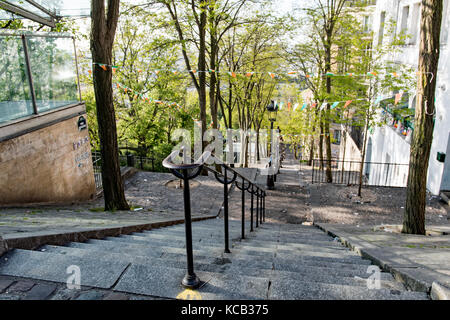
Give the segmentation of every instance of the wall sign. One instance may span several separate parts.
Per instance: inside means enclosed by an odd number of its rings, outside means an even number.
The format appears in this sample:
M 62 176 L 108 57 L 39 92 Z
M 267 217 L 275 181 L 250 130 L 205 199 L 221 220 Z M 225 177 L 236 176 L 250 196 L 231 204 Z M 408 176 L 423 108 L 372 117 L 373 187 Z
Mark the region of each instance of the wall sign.
M 77 123 L 78 127 L 78 130 L 81 131 L 87 129 L 87 124 L 86 119 L 82 116 L 80 116 Z

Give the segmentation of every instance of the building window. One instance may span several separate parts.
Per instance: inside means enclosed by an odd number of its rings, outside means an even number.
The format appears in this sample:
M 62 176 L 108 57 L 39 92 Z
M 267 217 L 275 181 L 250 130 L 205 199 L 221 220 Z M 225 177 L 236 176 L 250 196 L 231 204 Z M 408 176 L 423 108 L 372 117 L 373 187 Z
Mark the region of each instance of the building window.
M 409 43 L 412 44 L 416 44 L 418 36 L 420 25 L 421 5 L 420 3 L 416 3 L 413 7 L 413 12 L 410 24 L 411 27 Z
M 449 1 L 444 1 L 443 16 L 442 20 L 441 35 L 441 43 L 443 44 L 447 44 L 448 41 L 449 27 L 450 29 L 449 13 L 448 14 L 449 8 Z
M 333 135 L 333 142 L 334 144 L 338 144 L 338 146 L 341 142 L 341 131 L 339 130 L 334 130 Z
M 408 32 L 408 28 L 409 12 L 409 6 L 404 6 L 402 10 L 401 30 L 401 32 L 406 33 Z
M 0 34 L 0 124 L 32 115 L 79 103 L 80 99 L 74 41 L 71 36 L 34 34 Z
M 370 16 L 364 16 L 363 25 L 363 26 L 364 33 L 369 33 L 371 31 L 372 27 L 372 17 Z
M 380 47 L 383 43 L 384 31 L 385 26 L 386 12 L 382 11 L 380 17 L 380 23 L 378 35 L 378 44 Z

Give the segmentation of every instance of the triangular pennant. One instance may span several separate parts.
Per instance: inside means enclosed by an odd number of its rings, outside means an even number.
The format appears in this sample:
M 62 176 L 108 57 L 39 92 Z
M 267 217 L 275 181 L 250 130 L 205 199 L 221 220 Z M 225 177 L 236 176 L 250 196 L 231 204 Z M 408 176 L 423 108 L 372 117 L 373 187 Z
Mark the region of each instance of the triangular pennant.
M 310 109 L 312 109 L 316 107 L 317 105 L 317 103 L 314 103 L 312 104 Z
M 377 105 L 381 102 L 382 98 L 380 95 L 379 98 L 378 96 L 374 103 L 374 105 Z
M 353 101 L 354 100 L 350 100 L 346 101 L 345 106 L 344 104 L 344 109 L 348 107 Z
M 300 104 L 296 103 L 293 108 L 293 111 L 297 111 L 295 110 L 300 106 L 298 105 Z
M 328 103 L 326 102 L 324 102 L 320 108 L 320 111 L 324 110 L 326 107 Z
M 307 106 L 307 103 L 304 103 L 301 109 L 302 112 Z
M 332 109 L 336 108 L 339 104 L 341 102 L 334 102 L 331 107 L 331 109 Z
M 269 76 L 273 79 L 274 79 L 276 75 L 275 74 L 275 73 L 268 72 Z
M 228 72 L 228 73 L 231 77 L 236 78 L 236 73 L 234 72 Z
M 251 72 L 247 72 L 246 75 L 248 77 L 250 77 L 255 73 Z
M 399 92 L 401 93 L 397 93 L 395 96 L 395 105 L 397 105 L 400 101 L 403 95 L 403 92 Z
M 334 76 L 334 73 L 328 72 L 327 71 L 326 76 Z
M 107 71 L 107 66 L 103 64 L 99 64 L 100 67 L 105 71 Z
M 213 69 L 209 69 L 210 74 L 211 73 L 215 73 L 215 70 Z

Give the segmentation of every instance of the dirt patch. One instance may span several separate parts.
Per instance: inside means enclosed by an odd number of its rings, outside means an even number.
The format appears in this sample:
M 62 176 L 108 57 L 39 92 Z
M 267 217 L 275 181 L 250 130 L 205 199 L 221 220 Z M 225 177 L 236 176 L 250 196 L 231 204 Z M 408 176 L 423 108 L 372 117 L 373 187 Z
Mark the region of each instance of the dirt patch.
M 166 187 L 170 189 L 183 189 L 184 184 L 182 180 L 180 180 L 176 179 L 178 180 L 174 180 L 168 181 L 165 185 Z M 189 186 L 191 190 L 192 189 L 200 186 L 200 182 L 194 180 L 190 180 L 189 182 Z
M 364 187 L 361 198 L 353 195 L 357 195 L 358 187 L 354 186 L 349 187 L 345 186 L 321 184 L 323 185 L 311 185 L 311 202 L 313 218 L 315 222 L 360 225 L 379 225 L 402 224 L 406 197 L 406 189 L 402 188 L 394 188 Z M 448 206 L 441 203 L 439 198 L 427 195 L 426 220 L 426 225 L 448 225 L 447 214 L 448 216 Z

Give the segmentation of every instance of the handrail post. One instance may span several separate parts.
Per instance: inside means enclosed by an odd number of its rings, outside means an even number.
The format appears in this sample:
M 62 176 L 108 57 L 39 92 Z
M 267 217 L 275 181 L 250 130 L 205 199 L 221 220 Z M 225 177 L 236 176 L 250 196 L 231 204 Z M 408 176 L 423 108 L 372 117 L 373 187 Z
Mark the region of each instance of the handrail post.
M 196 275 L 194 271 L 193 258 L 192 235 L 191 209 L 190 196 L 189 177 L 187 169 L 183 169 L 183 179 L 184 183 L 183 188 L 184 199 L 185 219 L 186 248 L 187 258 L 187 273 L 182 281 L 182 285 L 187 288 L 196 289 L 200 284 L 200 280 Z
M 263 222 L 263 192 L 264 191 L 260 190 L 260 224 L 264 223 Z
M 265 223 L 265 220 L 266 212 L 265 209 L 266 209 L 265 206 L 266 193 L 264 190 L 263 195 L 263 219 Z
M 245 239 L 245 190 L 244 186 L 245 182 L 244 178 L 242 178 L 242 226 L 241 235 L 241 239 Z
M 224 166 L 222 166 L 224 170 L 224 220 L 224 224 L 225 244 L 225 248 L 224 252 L 227 253 L 231 253 L 229 249 L 229 235 L 228 214 L 228 189 L 227 168 Z
M 258 228 L 259 224 L 259 188 L 256 188 L 256 228 Z
M 251 225 L 250 232 L 251 232 L 255 231 L 253 229 L 253 218 L 254 202 L 254 186 L 252 183 L 251 190 Z

